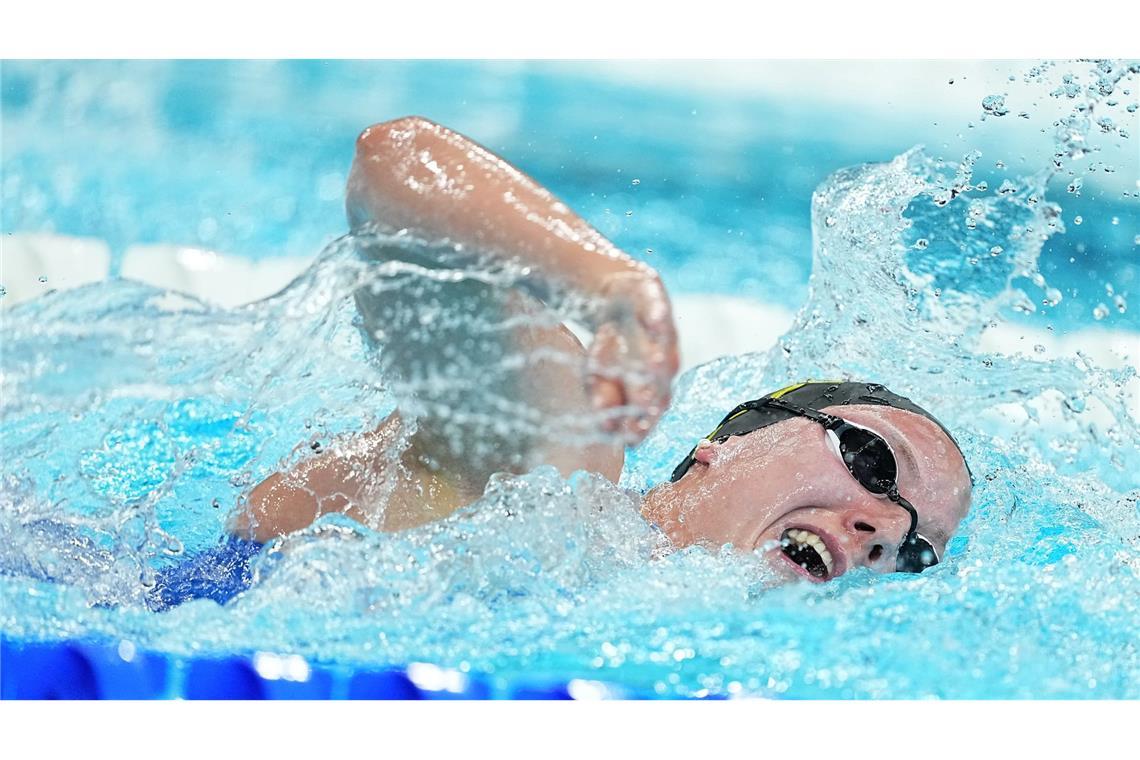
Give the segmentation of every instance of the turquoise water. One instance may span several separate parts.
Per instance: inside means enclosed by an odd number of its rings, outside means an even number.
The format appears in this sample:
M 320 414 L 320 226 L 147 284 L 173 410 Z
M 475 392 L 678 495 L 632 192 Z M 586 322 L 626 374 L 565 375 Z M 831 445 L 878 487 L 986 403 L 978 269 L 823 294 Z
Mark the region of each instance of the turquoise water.
M 1136 155 L 1135 71 L 1118 64 L 1058 64 L 1007 85 L 1008 99 L 1060 104 L 1067 124 L 1042 116 L 1045 164 L 1004 153 L 995 101 L 962 115 L 962 140 L 922 150 L 886 121 L 871 144 L 841 137 L 861 116 L 801 102 L 643 91 L 548 67 L 462 64 L 4 64 L 4 231 L 45 230 L 103 238 L 118 254 L 137 241 L 198 244 L 253 258 L 325 249 L 306 276 L 269 301 L 226 311 L 123 280 L 45 296 L 4 313 L 0 630 L 15 638 L 123 640 L 176 655 L 269 650 L 347 666 L 421 661 L 503 676 L 540 673 L 622 682 L 667 695 L 732 694 L 790 697 L 1140 697 L 1136 621 L 1140 606 L 1140 459 L 1130 370 L 1103 369 L 1084 357 L 1026 359 L 985 352 L 979 340 L 990 323 L 1073 332 L 1087 327 L 1135 330 L 1135 309 L 1127 308 L 1140 226 L 1135 186 L 1117 179 L 1137 166 L 1099 167 L 1103 154 Z M 156 615 L 142 603 L 155 571 L 213 543 L 249 486 L 339 435 L 377 422 L 394 404 L 395 383 L 381 373 L 352 320 L 355 289 L 413 295 L 434 286 L 422 276 L 368 264 L 342 232 L 339 189 L 360 126 L 407 112 L 420 112 L 468 132 L 534 174 L 630 251 L 654 263 L 674 291 L 725 292 L 799 309 L 794 326 L 770 352 L 720 359 L 678 379 L 673 409 L 629 459 L 619 487 L 584 473 L 566 481 L 547 469 L 493 482 L 481 501 L 446 521 L 393 536 L 333 518 L 281 542 L 260 560 L 255 587 L 224 607 L 202 600 Z M 977 479 L 975 506 L 941 565 L 917 577 L 853 572 L 829 584 L 774 587 L 758 558 L 696 548 L 666 553 L 655 530 L 638 516 L 636 491 L 664 479 L 678 458 L 733 404 L 796 379 L 841 375 L 876 378 L 931 407 L 960 438 Z M 520 274 L 462 259 L 452 266 L 454 277 L 508 288 Z M 384 237 L 395 250 L 450 255 L 438 242 Z M 1109 282 L 1126 306 L 1098 319 L 1092 312 Z M 693 123 L 703 117 L 742 124 L 713 140 Z M 559 298 L 541 318 L 572 318 L 584 305 Z

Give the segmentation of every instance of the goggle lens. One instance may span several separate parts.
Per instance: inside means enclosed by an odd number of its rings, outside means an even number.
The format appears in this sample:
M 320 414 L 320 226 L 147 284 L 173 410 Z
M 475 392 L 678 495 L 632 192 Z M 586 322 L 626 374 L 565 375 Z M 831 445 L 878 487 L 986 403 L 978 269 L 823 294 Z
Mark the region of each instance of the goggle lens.
M 848 427 L 839 436 L 840 452 L 845 465 L 860 484 L 869 491 L 877 495 L 886 494 L 897 479 L 897 464 L 893 455 L 885 441 L 870 431 L 855 427 Z
M 897 557 L 896 568 L 897 572 L 920 573 L 926 568 L 937 564 L 938 558 L 932 544 L 920 535 L 915 535 L 914 537 L 906 541 L 900 546 Z

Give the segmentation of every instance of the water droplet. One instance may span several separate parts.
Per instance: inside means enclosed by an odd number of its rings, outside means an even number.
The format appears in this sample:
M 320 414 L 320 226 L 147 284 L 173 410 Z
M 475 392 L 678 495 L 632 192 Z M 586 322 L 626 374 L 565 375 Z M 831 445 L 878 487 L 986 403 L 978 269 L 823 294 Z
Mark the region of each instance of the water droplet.
M 1111 224 L 1115 226 L 1120 224 L 1119 223 L 1119 217 L 1115 216 L 1111 218 Z
M 641 184 L 641 180 L 639 178 L 635 178 L 631 180 L 631 185 L 636 186 L 640 185 Z
M 995 162 L 995 168 L 1000 169 L 1002 169 L 1006 168 L 1006 164 L 1002 161 L 1000 160 Z
M 1118 313 L 1123 314 L 1127 311 L 1127 305 L 1126 301 L 1122 295 L 1117 295 L 1113 301 Z
M 1068 185 L 1067 190 L 1070 193 L 1079 195 L 1079 192 L 1083 185 L 1083 179 L 1079 177 L 1076 178 Z
M 923 250 L 927 248 L 929 244 L 928 240 L 924 238 L 920 238 L 916 240 L 913 247 L 919 250 Z
M 630 217 L 632 216 L 634 212 L 632 210 L 628 210 L 625 212 L 625 216 Z
M 1009 113 L 1009 109 L 1005 105 L 1004 96 L 998 95 L 988 95 L 982 101 L 982 107 L 985 112 L 994 116 L 999 117 L 1003 116 Z
M 0 287 L 0 298 L 2 298 L 7 295 L 7 291 L 5 287 L 1 286 Z
M 1046 350 L 1045 346 L 1041 344 L 1035 344 L 1034 349 L 1035 353 L 1040 354 L 1044 354 Z
M 1083 221 L 1083 217 L 1080 215 L 1078 215 L 1074 217 L 1073 222 L 1075 225 L 1081 225 Z
M 990 254 L 995 257 L 1000 255 L 1004 249 L 999 245 L 994 245 L 990 250 Z
M 1045 297 L 1042 303 L 1047 306 L 1055 306 L 1061 302 L 1063 297 L 1061 291 L 1055 288 L 1048 288 L 1045 293 Z
M 47 283 L 48 279 L 46 275 L 42 275 L 38 277 L 38 282 L 42 284 L 43 283 Z
M 1140 234 L 1139 234 L 1135 236 L 1133 241 L 1134 245 L 1140 246 Z
M 834 217 L 829 216 L 825 218 L 825 226 L 831 228 L 829 227 L 834 227 L 837 221 Z
M 214 498 L 211 503 L 211 506 L 215 509 L 219 509 L 221 505 L 220 501 L 218 498 Z
M 647 254 L 651 254 L 655 251 L 651 248 L 647 248 L 646 251 Z
M 1099 303 L 1093 310 L 1093 316 L 1095 320 L 1100 321 L 1109 315 L 1109 309 L 1104 303 Z

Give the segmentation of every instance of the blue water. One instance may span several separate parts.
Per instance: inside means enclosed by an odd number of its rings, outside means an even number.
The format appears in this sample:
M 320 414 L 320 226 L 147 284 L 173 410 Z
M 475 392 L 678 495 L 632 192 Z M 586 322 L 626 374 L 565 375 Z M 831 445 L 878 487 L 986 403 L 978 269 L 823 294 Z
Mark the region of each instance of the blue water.
M 983 353 L 978 336 L 989 322 L 1048 326 L 1060 335 L 1087 326 L 1136 329 L 1136 308 L 1093 317 L 1107 282 L 1126 299 L 1134 283 L 1140 222 L 1135 188 L 1096 164 L 1098 154 L 1063 157 L 1061 170 L 1023 160 L 1001 140 L 1005 117 L 962 114 L 959 141 L 894 126 L 856 130 L 868 116 L 798 101 L 642 89 L 551 66 L 448 63 L 4 63 L 3 231 L 49 231 L 104 238 L 118 255 L 138 241 L 195 244 L 253 258 L 326 250 L 306 277 L 270 301 L 227 312 L 125 281 L 49 295 L 5 313 L 0 541 L 0 631 L 18 638 L 123 640 L 176 655 L 269 649 L 345 665 L 424 661 L 499 675 L 546 673 L 629 683 L 665 695 L 717 693 L 802 697 L 1138 697 L 1140 690 L 1135 620 L 1140 609 L 1140 443 L 1123 388 L 1131 376 L 1078 359 L 1030 360 Z M 565 481 L 549 470 L 497 480 L 478 504 L 443 522 L 393 536 L 333 518 L 281 542 L 260 560 L 255 587 L 224 608 L 203 600 L 157 615 L 142 603 L 155 571 L 214 543 L 248 486 L 338 434 L 373 424 L 393 405 L 391 389 L 358 337 L 348 299 L 362 283 L 398 291 L 408 283 L 363 265 L 343 231 L 340 191 L 355 135 L 368 122 L 416 111 L 467 132 L 543 181 L 618 243 L 658 267 L 671 291 L 730 293 L 800 309 L 794 327 L 771 352 L 724 359 L 689 372 L 677 382 L 674 406 L 653 435 L 630 455 L 620 488 L 588 474 Z M 758 559 L 695 548 L 662 556 L 659 535 L 637 515 L 636 490 L 662 480 L 680 455 L 734 403 L 799 378 L 871 375 L 922 400 L 958 434 L 978 480 L 974 508 L 941 565 L 917 578 L 853 572 L 829 584 L 773 587 Z M 1088 145 L 1136 156 L 1135 73 L 1116 81 L 1113 92 L 1064 93 L 1066 70 L 1087 88 L 1122 68 L 1080 62 L 1008 86 L 1047 101 L 1113 110 L 1117 131 L 1088 130 Z M 1053 153 L 1055 124 L 1042 116 L 1046 157 Z M 414 252 L 433 241 L 391 241 Z M 555 316 L 571 316 L 575 304 L 554 304 Z M 1075 175 L 1084 179 L 1079 196 L 1065 190 Z
M 890 158 L 918 143 L 950 161 L 982 148 L 977 174 L 993 186 L 1048 165 L 1053 127 L 1043 105 L 1060 76 L 1032 86 L 995 77 L 994 89 L 1014 89 L 1009 101 L 1044 112 L 1028 123 L 1014 115 L 983 121 L 981 104 L 947 124 L 871 102 L 863 109 L 819 102 L 809 90 L 800 97 L 760 97 L 746 88 L 734 96 L 627 84 L 555 64 L 440 62 L 4 62 L 0 101 L 4 117 L 2 219 L 4 230 L 48 230 L 103 239 L 117 256 L 137 242 L 194 245 L 257 259 L 289 254 L 309 257 L 344 230 L 342 188 L 352 156 L 352 141 L 364 126 L 398 115 L 421 114 L 476 138 L 545 184 L 625 250 L 655 263 L 671 292 L 727 292 L 795 308 L 802 304 L 811 263 L 810 198 L 817 185 L 839 167 Z M 1035 322 L 1086 323 L 1109 282 L 1121 293 L 1136 288 L 1136 185 L 1135 113 L 1125 111 L 1137 94 L 1116 91 L 1115 123 L 1132 133 L 1125 141 L 1108 134 L 1097 141 L 1111 175 L 1098 166 L 1078 197 L 1063 192 L 1067 178 L 1055 190 L 1065 197 L 1066 220 L 1079 215 L 1087 221 L 1048 241 L 1039 268 L 1066 299 Z M 1140 326 L 1136 309 L 1120 314 L 1112 308 L 1110 324 Z M 933 98 L 963 83 L 927 82 Z M 771 78 L 781 76 L 781 64 L 772 64 Z

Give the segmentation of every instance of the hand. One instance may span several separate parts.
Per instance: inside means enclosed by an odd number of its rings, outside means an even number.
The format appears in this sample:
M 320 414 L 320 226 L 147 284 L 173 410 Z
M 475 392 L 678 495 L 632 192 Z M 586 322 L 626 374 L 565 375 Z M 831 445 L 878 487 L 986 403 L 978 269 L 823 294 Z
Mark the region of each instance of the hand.
M 609 277 L 602 289 L 599 319 L 588 354 L 587 369 L 587 389 L 594 409 L 611 412 L 603 422 L 603 430 L 620 434 L 624 442 L 631 445 L 641 442 L 667 407 L 671 398 L 671 382 L 679 367 L 677 337 L 669 300 L 659 277 L 649 269 Z

